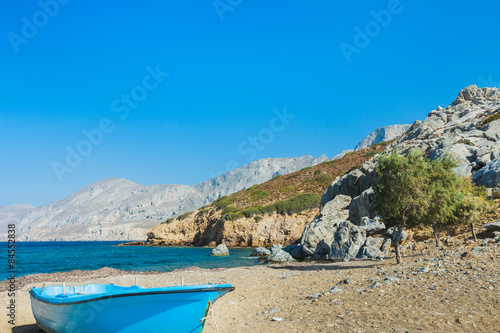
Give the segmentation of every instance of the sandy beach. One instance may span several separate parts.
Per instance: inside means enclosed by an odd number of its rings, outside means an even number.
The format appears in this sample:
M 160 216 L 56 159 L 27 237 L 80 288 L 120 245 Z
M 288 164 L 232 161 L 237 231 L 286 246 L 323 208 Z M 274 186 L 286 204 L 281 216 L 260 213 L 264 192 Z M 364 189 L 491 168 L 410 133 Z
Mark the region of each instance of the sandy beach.
M 68 285 L 80 285 L 90 283 L 111 283 L 127 286 L 134 284 L 136 277 L 140 286 L 153 287 L 181 284 L 181 276 L 186 284 L 217 283 L 232 283 L 237 289 L 215 302 L 214 316 L 221 332 L 489 332 L 500 332 L 500 243 L 489 244 L 473 255 L 462 255 L 478 243 L 461 243 L 438 251 L 432 242 L 414 244 L 406 254 L 404 266 L 397 266 L 393 257 L 381 261 L 357 260 L 349 262 L 301 263 L 207 270 L 193 268 L 164 273 L 127 272 L 106 268 L 95 271 L 76 271 L 63 273 L 30 275 L 18 279 L 16 326 L 9 325 L 5 316 L 0 325 L 0 332 L 29 333 L 40 332 L 32 316 L 28 291 L 34 286 L 57 284 L 64 281 Z M 2 281 L 0 296 L 2 304 L 8 304 L 7 285 Z M 214 321 L 208 320 L 204 332 L 217 332 Z

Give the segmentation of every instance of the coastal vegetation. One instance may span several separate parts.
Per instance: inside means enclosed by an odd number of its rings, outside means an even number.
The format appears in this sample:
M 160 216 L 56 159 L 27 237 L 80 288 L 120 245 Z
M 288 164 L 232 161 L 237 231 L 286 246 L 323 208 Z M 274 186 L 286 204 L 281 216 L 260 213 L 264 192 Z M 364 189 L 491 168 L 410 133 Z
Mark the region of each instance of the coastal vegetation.
M 380 180 L 374 185 L 375 197 L 375 209 L 384 216 L 384 221 L 387 225 L 398 229 L 395 244 L 396 259 L 398 264 L 403 263 L 399 245 L 405 228 L 419 228 L 431 225 L 437 248 L 442 246 L 439 236 L 439 229 L 466 223 L 470 224 L 473 235 L 475 239 L 474 223 L 478 221 L 481 214 L 487 211 L 490 206 L 486 199 L 486 193 L 484 188 L 476 186 L 467 178 L 460 177 L 452 170 L 458 165 L 451 155 L 445 155 L 431 162 L 421 150 L 413 150 L 406 156 L 402 156 L 394 152 L 387 156 L 383 156 L 379 159 L 376 172 Z

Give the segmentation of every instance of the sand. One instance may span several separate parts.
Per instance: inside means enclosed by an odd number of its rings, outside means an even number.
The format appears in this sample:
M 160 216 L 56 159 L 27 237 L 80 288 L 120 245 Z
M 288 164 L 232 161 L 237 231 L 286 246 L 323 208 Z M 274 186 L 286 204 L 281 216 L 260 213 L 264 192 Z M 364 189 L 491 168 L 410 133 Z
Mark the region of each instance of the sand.
M 414 250 L 406 253 L 404 266 L 396 265 L 393 257 L 381 261 L 357 260 L 349 262 L 301 263 L 207 270 L 194 268 L 165 273 L 126 272 L 107 268 L 96 271 L 76 271 L 64 273 L 32 275 L 18 279 L 16 326 L 9 325 L 4 315 L 0 323 L 0 332 L 39 332 L 31 312 L 28 290 L 35 286 L 56 284 L 65 281 L 67 285 L 80 285 L 88 283 L 113 283 L 126 286 L 134 284 L 137 277 L 139 284 L 145 287 L 155 287 L 180 284 L 182 276 L 185 284 L 218 283 L 230 283 L 237 288 L 216 302 L 214 308 L 214 316 L 221 332 L 492 332 L 500 332 L 500 243 L 489 244 L 475 255 L 462 258 L 462 254 L 476 244 L 462 243 L 439 250 L 431 243 L 419 243 Z M 1 304 L 8 304 L 6 284 L 2 283 L 0 287 Z M 208 320 L 204 333 L 217 332 L 213 320 Z M 336 286 L 340 291 L 329 293 Z M 340 284 L 347 278 L 349 284 Z

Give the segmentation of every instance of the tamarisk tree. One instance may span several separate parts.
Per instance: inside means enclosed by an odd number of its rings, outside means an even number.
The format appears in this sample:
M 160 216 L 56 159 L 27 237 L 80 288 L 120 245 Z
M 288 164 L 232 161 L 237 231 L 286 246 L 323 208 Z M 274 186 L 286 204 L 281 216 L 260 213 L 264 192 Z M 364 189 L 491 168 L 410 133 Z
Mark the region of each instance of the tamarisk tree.
M 430 203 L 430 197 L 428 187 L 428 183 L 430 171 L 430 164 L 426 160 L 422 152 L 418 150 L 413 150 L 406 156 L 402 156 L 394 152 L 387 156 L 382 156 L 378 161 L 378 165 L 376 170 L 379 181 L 374 185 L 375 199 L 375 210 L 384 215 L 384 221 L 388 226 L 392 226 L 397 228 L 395 243 L 396 260 L 398 264 L 402 264 L 402 255 L 400 249 L 401 236 L 405 228 L 418 226 L 423 221 Z

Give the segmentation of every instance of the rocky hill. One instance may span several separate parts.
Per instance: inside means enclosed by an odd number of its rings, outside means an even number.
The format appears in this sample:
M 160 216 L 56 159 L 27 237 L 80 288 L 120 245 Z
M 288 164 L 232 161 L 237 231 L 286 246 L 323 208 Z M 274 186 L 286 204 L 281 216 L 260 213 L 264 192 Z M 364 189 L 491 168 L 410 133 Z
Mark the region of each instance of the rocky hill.
M 500 89 L 492 88 L 478 89 L 475 85 L 464 88 L 450 105 L 444 109 L 440 107 L 430 112 L 424 122 L 416 121 L 405 134 L 399 137 L 386 148 L 386 153 L 395 150 L 401 154 L 405 154 L 416 148 L 423 150 L 432 161 L 446 153 L 452 154 L 457 160 L 459 164 L 455 170 L 460 176 L 471 176 L 476 183 L 486 186 L 490 193 L 497 191 L 500 183 Z M 381 217 L 377 217 L 372 208 L 376 158 L 364 164 L 360 168 L 335 179 L 322 196 L 323 209 L 317 217 L 305 227 L 299 243 L 288 249 L 292 256 L 299 259 L 331 259 L 348 260 L 355 257 L 366 258 L 379 258 L 384 256 L 394 242 L 394 230 L 386 230 Z
M 377 144 L 363 150 L 349 153 L 343 157 L 336 160 L 327 161 L 312 167 L 308 167 L 285 176 L 278 176 L 260 185 L 256 185 L 228 196 L 217 199 L 213 204 L 205 206 L 198 210 L 167 220 L 163 223 L 154 227 L 148 235 L 148 245 L 180 245 L 211 246 L 223 242 L 228 246 L 269 246 L 275 243 L 288 245 L 294 243 L 299 239 L 306 224 L 318 214 L 321 196 L 335 177 L 340 176 L 358 168 L 365 162 L 384 149 L 387 144 Z
M 207 204 L 220 197 L 268 180 L 276 176 L 285 174 L 329 160 L 323 155 L 317 158 L 306 156 L 295 158 L 269 158 L 256 161 L 222 174 L 206 182 L 191 186 L 183 185 L 157 185 L 143 186 L 125 179 L 113 178 L 93 183 L 61 200 L 36 208 L 26 205 L 13 205 L 0 207 L 0 217 L 4 223 L 16 223 L 18 240 L 140 240 L 146 238 L 146 232 L 153 226 L 170 217 L 175 216 Z M 5 239 L 5 230 L 1 230 L 0 239 Z
M 382 217 L 377 217 L 372 208 L 377 152 L 395 150 L 403 154 L 415 148 L 422 149 L 432 160 L 446 153 L 454 154 L 459 164 L 455 172 L 488 187 L 490 192 L 498 190 L 500 183 L 500 89 L 480 88 L 469 86 L 461 91 L 455 101 L 444 109 L 440 107 L 432 111 L 423 122 L 417 121 L 387 147 L 376 145 L 354 152 L 348 153 L 340 159 L 323 163 L 310 169 L 302 170 L 285 177 L 281 177 L 218 200 L 212 205 L 187 215 L 166 221 L 150 231 L 148 244 L 165 245 L 213 245 L 223 242 L 230 246 L 270 246 L 274 244 L 291 245 L 284 249 L 298 259 L 331 259 L 348 260 L 355 257 L 368 258 L 381 258 L 394 243 L 394 229 L 386 229 Z

